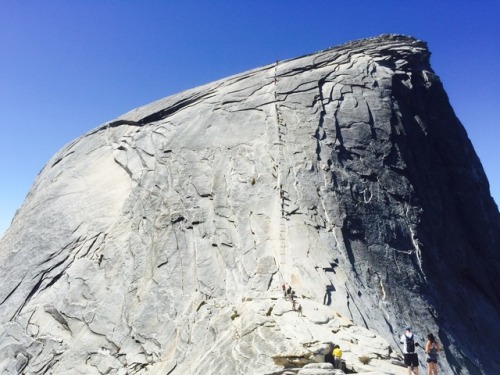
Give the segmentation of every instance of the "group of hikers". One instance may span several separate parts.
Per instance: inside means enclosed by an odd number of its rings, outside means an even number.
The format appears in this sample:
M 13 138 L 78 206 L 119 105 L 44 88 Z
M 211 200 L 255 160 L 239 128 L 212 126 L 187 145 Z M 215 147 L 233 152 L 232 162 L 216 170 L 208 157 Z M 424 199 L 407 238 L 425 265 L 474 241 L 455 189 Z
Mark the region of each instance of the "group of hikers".
M 408 374 L 411 375 L 413 371 L 415 375 L 419 375 L 418 367 L 419 363 L 418 356 L 415 348 L 420 346 L 413 333 L 411 327 L 406 327 L 405 331 L 401 337 L 400 341 L 403 345 L 404 364 L 408 367 Z M 438 369 L 437 364 L 438 358 L 438 354 L 441 349 L 437 341 L 432 333 L 429 333 L 427 337 L 428 340 L 425 346 L 426 357 L 426 361 L 428 365 L 427 374 L 430 375 L 438 375 Z M 342 369 L 342 352 L 339 345 L 335 345 L 331 354 L 333 358 L 333 364 L 335 369 Z
M 418 367 L 419 363 L 418 356 L 416 352 L 416 347 L 420 347 L 420 345 L 413 333 L 412 328 L 408 326 L 405 330 L 401 337 L 400 342 L 403 346 L 402 350 L 404 358 L 404 363 L 408 368 L 408 374 L 410 375 L 413 371 L 415 375 L 419 375 Z M 427 375 L 438 375 L 438 368 L 437 364 L 438 360 L 438 354 L 441 349 L 436 339 L 432 333 L 427 334 L 427 341 L 424 349 L 426 354 L 426 361 L 428 366 L 427 371 Z
M 282 284 L 282 287 L 285 299 L 286 299 L 290 298 L 292 303 L 292 308 L 293 310 L 298 312 L 300 317 L 301 315 L 302 317 L 302 307 L 296 300 L 296 296 L 295 291 L 291 290 L 293 289 L 289 285 L 287 289 L 285 284 Z
M 418 370 L 419 362 L 418 355 L 415 349 L 420 346 L 414 335 L 410 326 L 407 326 L 400 339 L 400 343 L 403 345 L 402 350 L 404 358 L 404 365 L 408 367 L 408 374 L 420 375 Z M 426 354 L 426 361 L 428 365 L 427 372 L 428 375 L 438 375 L 438 368 L 437 364 L 438 360 L 438 354 L 441 349 L 436 339 L 432 333 L 427 334 L 427 341 L 424 349 Z M 289 285 L 287 289 L 285 284 L 283 282 L 282 287 L 285 299 L 291 299 L 293 311 L 298 311 L 300 317 L 302 314 L 302 306 L 296 302 L 296 294 Z M 333 364 L 335 369 L 342 369 L 342 352 L 339 345 L 335 345 L 331 354 L 333 358 Z

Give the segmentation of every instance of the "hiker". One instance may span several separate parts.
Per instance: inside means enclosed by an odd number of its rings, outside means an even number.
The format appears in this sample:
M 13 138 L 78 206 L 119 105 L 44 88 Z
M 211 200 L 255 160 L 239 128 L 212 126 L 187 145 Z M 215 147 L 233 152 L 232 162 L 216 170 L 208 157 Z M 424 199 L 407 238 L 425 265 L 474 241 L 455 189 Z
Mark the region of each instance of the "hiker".
M 285 283 L 282 284 L 282 289 L 284 294 L 285 300 L 286 298 L 286 288 Z
M 287 289 L 286 294 L 289 295 L 292 293 L 292 289 L 290 285 L 289 285 Z
M 438 373 L 437 363 L 438 357 L 438 352 L 440 351 L 440 347 L 432 332 L 427 335 L 428 340 L 425 347 L 425 352 L 427 353 L 427 357 L 426 361 L 428 365 L 428 372 L 427 370 L 428 375 L 437 375 Z
M 340 345 L 334 345 L 334 348 L 332 353 L 334 358 L 334 369 L 342 369 L 342 361 L 341 356 L 342 358 L 342 352 L 339 346 Z
M 326 292 L 325 292 L 323 304 L 328 306 L 331 305 L 332 300 L 331 296 L 331 292 L 335 290 L 334 286 L 332 285 L 327 285 L 326 288 Z
M 419 374 L 418 368 L 419 364 L 418 356 L 415 350 L 417 346 L 420 346 L 415 337 L 412 331 L 412 328 L 408 326 L 405 330 L 400 339 L 401 344 L 403 344 L 404 365 L 408 367 L 408 374 L 411 375 L 412 371 L 413 371 L 415 375 Z
M 297 307 L 298 315 L 301 316 L 302 316 L 302 307 L 299 303 Z

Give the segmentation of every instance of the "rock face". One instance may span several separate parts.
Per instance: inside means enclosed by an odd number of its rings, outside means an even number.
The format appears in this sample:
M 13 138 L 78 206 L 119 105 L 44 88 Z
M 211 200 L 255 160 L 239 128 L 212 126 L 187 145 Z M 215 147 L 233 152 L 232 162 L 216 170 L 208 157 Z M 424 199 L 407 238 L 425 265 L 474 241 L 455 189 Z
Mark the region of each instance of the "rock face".
M 97 128 L 63 148 L 42 170 L 0 244 L 0 366 L 3 374 L 340 374 L 322 361 L 334 343 L 341 345 L 348 370 L 377 374 L 406 374 L 406 370 L 398 365 L 399 337 L 404 326 L 410 323 L 422 341 L 428 332 L 436 334 L 445 350 L 440 357 L 440 370 L 447 374 L 498 374 L 497 342 L 500 335 L 500 286 L 499 282 L 500 214 L 489 193 L 487 178 L 461 124 L 455 116 L 439 80 L 430 67 L 428 50 L 424 42 L 403 36 L 387 35 L 340 46 L 296 59 L 279 62 L 175 95 L 135 110 Z M 296 310 L 283 294 L 282 285 L 291 286 L 296 294 Z M 358 357 L 369 356 L 370 363 L 363 366 Z

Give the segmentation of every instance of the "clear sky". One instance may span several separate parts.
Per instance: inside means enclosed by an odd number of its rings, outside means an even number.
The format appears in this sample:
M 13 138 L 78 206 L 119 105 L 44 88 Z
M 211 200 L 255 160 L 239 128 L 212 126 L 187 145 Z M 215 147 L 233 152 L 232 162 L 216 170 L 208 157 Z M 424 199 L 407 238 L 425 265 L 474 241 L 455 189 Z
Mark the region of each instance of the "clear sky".
M 428 42 L 432 54 L 431 65 L 441 78 L 457 115 L 464 125 L 489 178 L 492 197 L 500 203 L 500 86 L 500 0 L 494 0 L 362 0 L 200 0 L 142 1 L 112 0 L 33 1 L 1 0 L 0 8 L 0 235 L 5 231 L 43 165 L 65 144 L 97 126 L 132 109 L 177 92 L 283 59 L 292 58 L 357 39 L 391 33 L 411 35 Z

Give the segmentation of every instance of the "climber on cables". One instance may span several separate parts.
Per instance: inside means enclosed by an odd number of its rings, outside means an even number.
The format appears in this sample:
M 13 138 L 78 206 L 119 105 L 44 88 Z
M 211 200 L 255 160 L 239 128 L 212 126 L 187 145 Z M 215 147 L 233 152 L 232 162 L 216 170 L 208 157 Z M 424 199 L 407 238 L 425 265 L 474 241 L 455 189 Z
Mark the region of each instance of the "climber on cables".
M 298 316 L 302 316 L 302 308 L 301 304 L 298 304 L 297 307 Z

